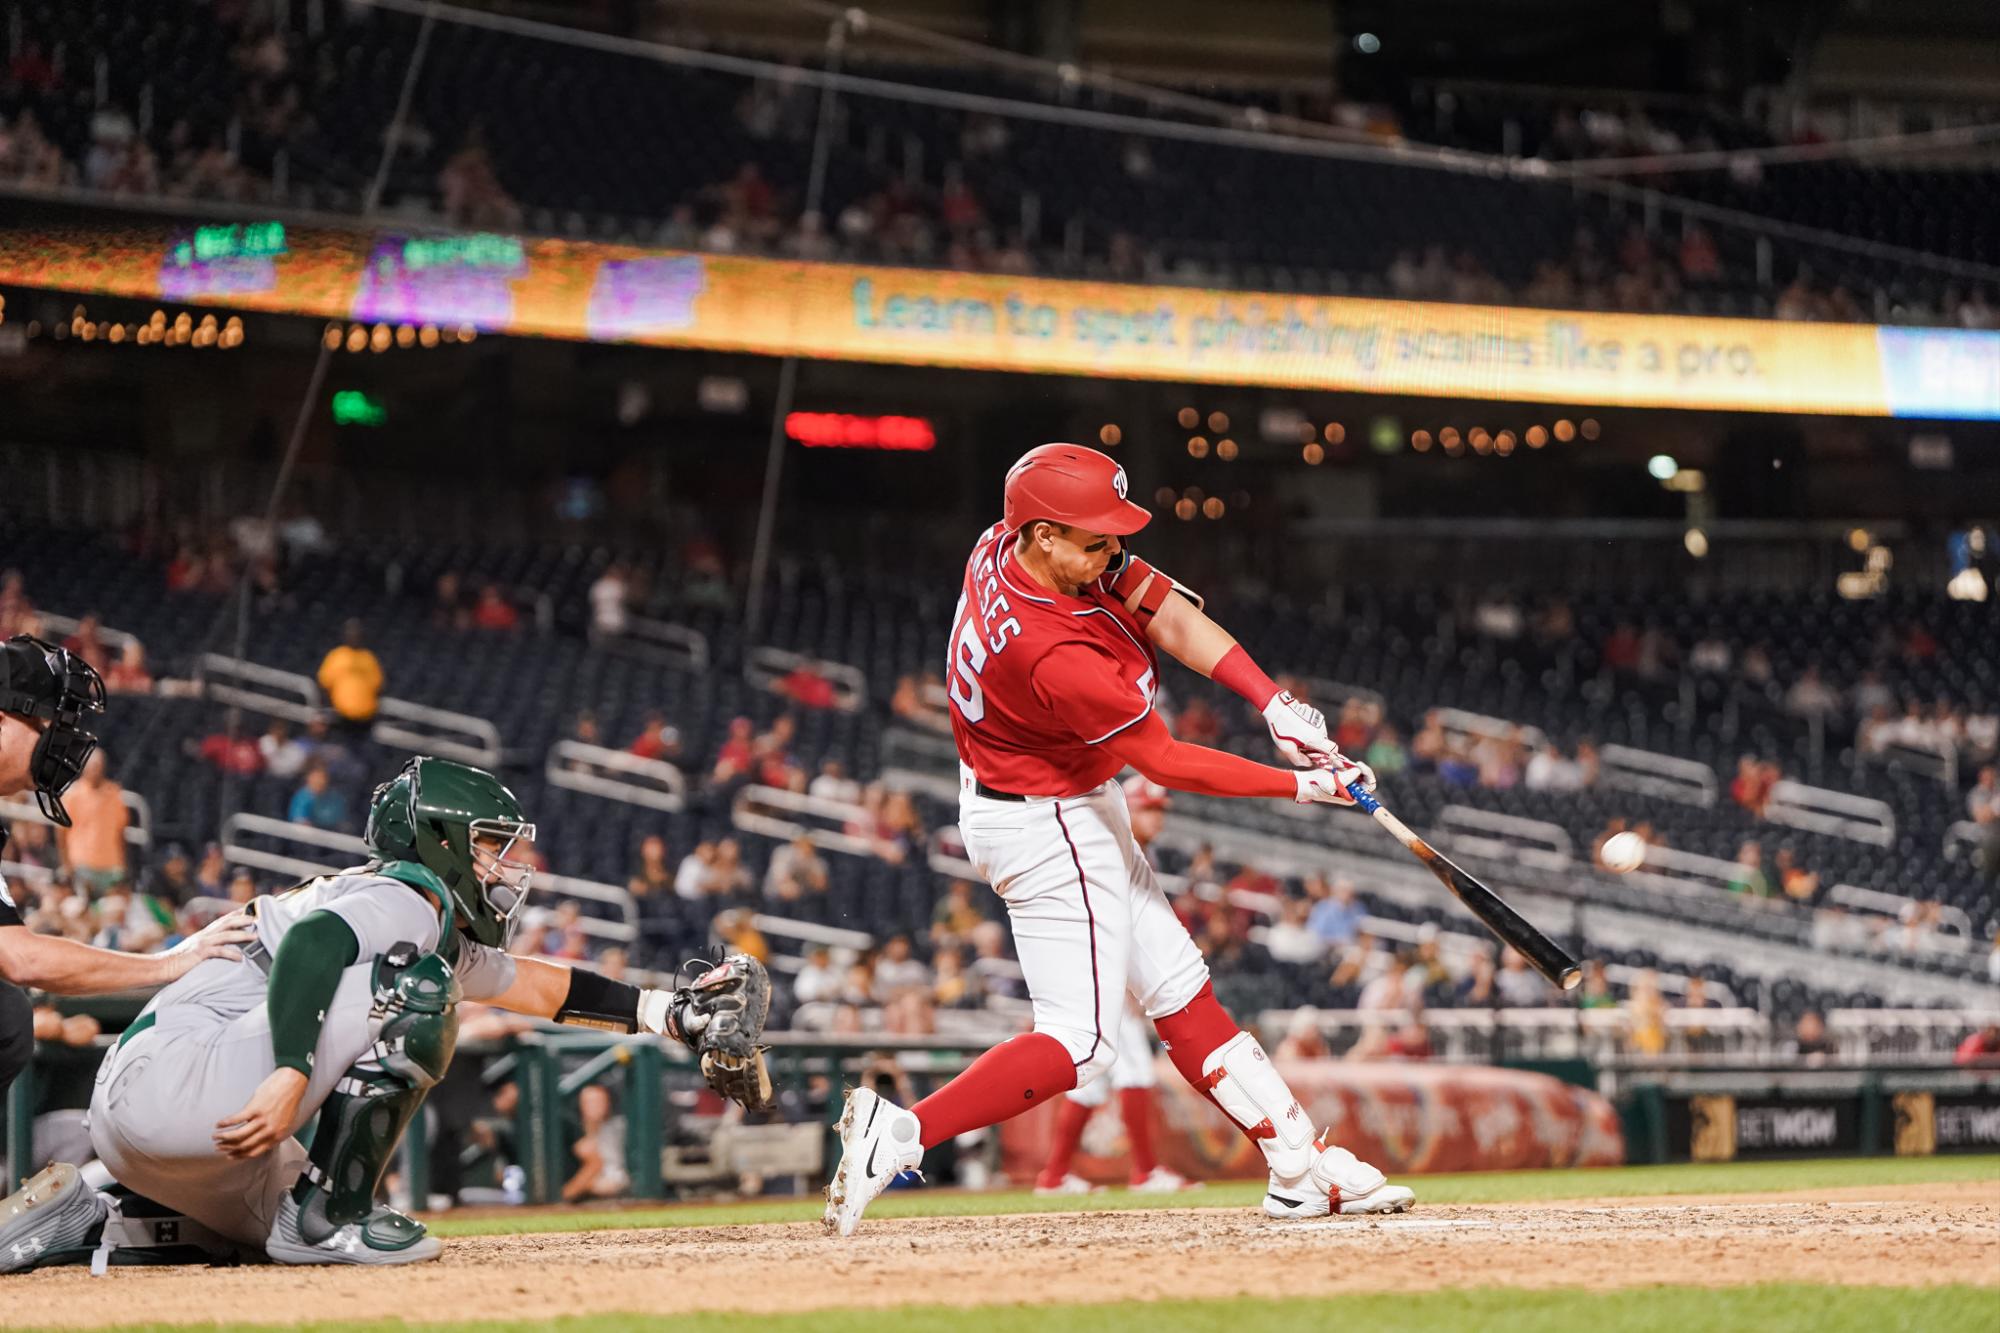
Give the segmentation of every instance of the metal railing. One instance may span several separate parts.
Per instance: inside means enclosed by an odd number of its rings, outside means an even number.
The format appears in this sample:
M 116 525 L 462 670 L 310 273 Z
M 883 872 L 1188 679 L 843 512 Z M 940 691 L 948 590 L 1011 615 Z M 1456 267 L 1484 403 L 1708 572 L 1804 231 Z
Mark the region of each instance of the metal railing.
M 544 771 L 545 780 L 553 786 L 668 812 L 677 812 L 685 808 L 686 778 L 678 767 L 664 760 L 643 758 L 632 753 L 572 740 L 559 740 L 549 750 Z
M 407 749 L 489 769 L 497 767 L 504 761 L 498 727 L 483 718 L 386 696 L 379 701 L 371 739 L 388 747 Z
M 1331 703 L 1344 703 L 1351 700 L 1360 702 L 1382 712 L 1386 712 L 1387 700 L 1383 694 L 1369 687 L 1317 677 L 1301 677 L 1301 684 L 1306 688 L 1308 700 L 1325 712 Z
M 255 814 L 239 813 L 225 818 L 221 832 L 221 848 L 225 861 L 302 880 L 364 863 L 371 856 L 364 840 L 354 835 Z M 340 853 L 349 859 L 337 862 L 321 856 L 296 856 L 248 845 L 242 840 L 246 835 L 302 845 L 313 849 Z
M 1719 780 L 1711 767 L 1697 761 L 1616 745 L 1605 745 L 1599 751 L 1599 781 L 1601 785 L 1705 808 L 1713 808 L 1719 797 Z
M 1688 852 L 1655 844 L 1645 846 L 1643 859 L 1639 868 L 1621 876 L 1628 882 L 1681 894 L 1694 893 L 1706 895 L 1733 890 L 1748 867 L 1733 861 Z
M 1566 869 L 1574 863 L 1574 843 L 1568 831 L 1556 824 L 1454 804 L 1445 806 L 1439 813 L 1437 828 L 1449 848 L 1557 871 Z
M 1443 1061 L 1477 1062 L 1492 1059 L 1504 1049 L 1509 1057 L 1570 1058 L 1607 1054 L 1629 1039 L 1633 1025 L 1631 1011 L 1623 1005 L 1588 1009 L 1566 1007 L 1340 1010 L 1312 1010 L 1311 1022 L 1333 1049 L 1341 1050 L 1370 1034 L 1421 1022 Z M 1770 1023 L 1756 1010 L 1740 1008 L 1664 1009 L 1657 1013 L 1668 1044 L 1685 1047 L 1697 1042 L 1716 1050 L 1744 1052 L 1769 1049 Z M 1299 1010 L 1273 1009 L 1258 1014 L 1258 1025 L 1268 1037 L 1277 1038 L 1290 1028 Z
M 646 658 L 671 668 L 699 672 L 708 670 L 712 661 L 710 643 L 705 635 L 687 626 L 650 617 L 627 615 L 622 633 L 597 635 L 593 641 L 601 647 Z
M 2000 1005 L 1990 1004 L 1983 1007 L 1955 1010 L 1870 1009 L 1830 1009 L 1825 1016 L 1826 1033 L 1840 1044 L 1842 1055 L 1857 1059 L 1873 1057 L 1882 1047 L 1904 1044 L 1913 1036 L 1917 1046 L 1939 1054 L 1949 1053 L 1970 1030 L 2000 1021 Z
M 1960 848 L 1970 849 L 1976 856 L 1984 845 L 1987 835 L 1984 826 L 1972 820 L 1961 820 L 1951 824 L 1944 835 L 1942 851 L 1947 859 L 1957 859 Z
M 636 898 L 627 890 L 614 885 L 541 871 L 534 874 L 531 884 L 535 891 L 609 905 L 617 909 L 623 919 L 615 922 L 586 915 L 579 916 L 577 926 L 585 934 L 627 945 L 639 937 L 639 917 Z
M 1873 751 L 1856 750 L 1856 769 L 1865 761 L 1909 772 L 1935 780 L 1951 792 L 1956 792 L 1959 780 L 1959 753 L 1956 745 L 1946 739 L 1927 744 L 1906 740 L 1894 740 Z
M 824 925 L 762 913 L 752 915 L 751 924 L 766 936 L 796 941 L 807 946 L 821 945 L 861 952 L 873 947 L 875 938 L 866 932 Z
M 1900 918 L 1903 912 L 1918 905 L 1912 898 L 1850 884 L 1842 883 L 1827 889 L 1825 902 L 1893 918 Z M 1960 908 L 1947 904 L 1935 904 L 1937 923 L 1959 937 L 1963 947 L 1970 947 L 1974 940 L 1974 925 L 1969 915 Z
M 885 767 L 879 773 L 880 780 L 891 790 L 918 793 L 943 802 L 956 802 L 960 793 L 959 783 L 955 779 L 930 771 L 922 771 L 900 767 Z
M 224 820 L 220 847 L 225 861 L 302 879 L 338 872 L 369 860 L 370 852 L 363 840 L 353 835 L 241 812 Z M 628 945 L 639 935 L 636 899 L 622 887 L 539 871 L 532 879 L 532 887 L 541 892 L 610 905 L 619 910 L 622 921 L 609 921 L 585 915 L 576 923 L 584 934 Z M 245 836 L 298 844 L 314 849 L 338 852 L 352 859 L 340 862 L 321 856 L 297 856 L 248 845 Z
M 1776 823 L 1884 847 L 1894 846 L 1897 823 L 1892 808 L 1883 801 L 1785 780 L 1774 785 L 1762 812 L 1764 818 Z
M 149 850 L 153 842 L 150 803 L 138 793 L 120 788 L 120 800 L 130 813 L 123 835 L 126 844 Z M 24 821 L 54 827 L 53 821 L 44 816 L 35 800 L 21 798 L 0 798 L 0 819 Z M 24 873 L 34 868 L 22 866 Z
M 858 837 L 844 832 L 846 824 L 868 819 L 868 813 L 859 805 L 753 784 L 740 790 L 731 808 L 732 825 L 743 831 L 788 840 L 804 834 L 818 847 L 857 856 L 875 856 L 877 846 L 872 838 Z M 837 821 L 839 828 L 808 824 L 799 819 L 786 818 L 787 814 L 813 817 L 827 821 Z
M 853 666 L 767 646 L 750 648 L 745 657 L 744 676 L 753 686 L 771 693 L 784 694 L 779 687 L 786 676 L 803 666 L 832 685 L 835 707 L 846 712 L 857 712 L 867 703 L 867 682 L 865 674 Z
M 1547 743 L 1546 735 L 1537 727 L 1515 723 L 1509 720 L 1456 708 L 1445 707 L 1432 710 L 1440 724 L 1447 733 L 1463 736 L 1508 740 L 1519 739 L 1531 749 L 1539 748 Z
M 197 659 L 196 680 L 204 697 L 227 705 L 299 723 L 308 723 L 326 714 L 323 696 L 318 683 L 306 676 L 215 653 L 207 653 Z
M 43 636 L 52 639 L 74 635 L 80 628 L 82 623 L 80 619 L 44 610 L 37 610 L 34 617 L 39 623 Z M 129 644 L 136 643 L 144 646 L 135 634 L 100 624 L 97 635 L 107 647 L 120 650 Z

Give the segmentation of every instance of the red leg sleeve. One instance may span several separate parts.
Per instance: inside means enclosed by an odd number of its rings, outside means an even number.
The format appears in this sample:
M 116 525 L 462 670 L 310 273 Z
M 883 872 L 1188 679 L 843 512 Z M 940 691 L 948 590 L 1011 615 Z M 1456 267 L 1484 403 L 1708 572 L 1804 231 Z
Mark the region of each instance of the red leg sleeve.
M 927 1150 L 960 1134 L 1004 1121 L 1076 1086 L 1076 1066 L 1063 1043 L 1043 1033 L 1028 1033 L 1011 1039 L 987 1051 L 964 1072 L 911 1109 L 920 1121 L 922 1146 Z

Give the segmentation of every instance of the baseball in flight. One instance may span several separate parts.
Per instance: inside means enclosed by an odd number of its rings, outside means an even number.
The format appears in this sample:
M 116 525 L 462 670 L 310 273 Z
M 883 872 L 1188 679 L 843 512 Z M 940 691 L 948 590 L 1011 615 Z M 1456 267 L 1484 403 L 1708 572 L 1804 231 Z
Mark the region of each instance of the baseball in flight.
M 1646 844 L 1638 834 L 1628 831 L 1615 834 L 1606 840 L 1599 856 L 1605 868 L 1619 874 L 1628 873 L 1640 867 L 1645 858 Z

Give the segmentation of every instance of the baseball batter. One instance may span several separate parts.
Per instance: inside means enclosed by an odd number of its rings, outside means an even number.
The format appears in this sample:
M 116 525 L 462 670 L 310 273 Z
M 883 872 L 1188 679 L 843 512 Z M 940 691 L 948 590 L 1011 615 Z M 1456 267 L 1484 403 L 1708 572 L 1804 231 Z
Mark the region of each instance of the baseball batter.
M 1069 1194 L 1091 1192 L 1098 1188 L 1069 1169 L 1090 1120 L 1116 1092 L 1126 1133 L 1130 1188 L 1135 1192 L 1168 1193 L 1199 1186 L 1159 1163 L 1152 1150 L 1151 1125 L 1156 1082 L 1153 1033 L 1143 1011 L 1128 993 L 1122 1010 L 1114 1063 L 1106 1076 L 1067 1092 L 1057 1118 L 1050 1154 L 1034 1185 L 1036 1194 Z M 1135 844 L 1145 856 L 1162 826 L 1169 799 L 1166 789 L 1136 774 L 1123 783 Z
M 413 1219 L 375 1202 L 378 1185 L 399 1139 L 453 1056 L 457 1000 L 468 997 L 523 1014 L 627 1032 L 665 1033 L 691 1046 L 718 1091 L 754 1107 L 768 1101 L 770 1086 L 758 1040 L 768 1005 L 768 977 L 754 960 L 732 956 L 680 991 L 641 989 L 590 971 L 503 952 L 510 924 L 525 901 L 533 867 L 518 855 L 536 834 L 512 793 L 490 773 L 457 763 L 418 757 L 373 795 L 365 834 L 375 860 L 254 903 L 257 935 L 240 960 L 207 962 L 155 996 L 101 1066 L 89 1113 L 93 1147 L 119 1185 L 185 1217 L 175 1239 L 290 1264 L 403 1264 L 437 1257 L 441 1246 Z M 28 1205 L 0 1228 L 0 1271 L 85 1259 L 129 1236 L 109 1197 L 83 1185 L 74 1168 L 59 1165 L 22 1191 Z M 291 1137 L 317 1113 L 310 1148 Z
M 1283 692 L 1204 611 L 1199 598 L 1127 551 L 1122 542 L 1151 518 L 1128 498 L 1124 470 L 1103 453 L 1066 443 L 1032 449 L 1007 473 L 1003 519 L 980 536 L 967 563 L 946 664 L 954 734 L 961 763 L 960 828 L 969 858 L 1005 902 L 1033 1004 L 1034 1030 L 1002 1043 L 914 1108 L 900 1109 L 866 1088 L 849 1092 L 840 1126 L 842 1157 L 828 1188 L 825 1222 L 846 1236 L 893 1178 L 920 1165 L 925 1149 L 1098 1079 L 1117 1061 L 1121 1010 L 1128 992 L 1153 1022 L 1178 1070 L 1263 1149 L 1270 1169 L 1265 1212 L 1283 1218 L 1403 1211 L 1415 1196 L 1316 1131 L 1254 1036 L 1241 1030 L 1216 1001 L 1203 958 L 1176 917 L 1133 837 L 1129 809 L 1115 775 L 1128 766 L 1164 787 L 1200 794 L 1352 804 L 1349 785 L 1373 786 L 1373 774 L 1333 746 L 1320 713 Z M 1153 708 L 1158 649 L 1260 708 L 1281 756 L 1296 768 L 1276 768 L 1175 740 Z

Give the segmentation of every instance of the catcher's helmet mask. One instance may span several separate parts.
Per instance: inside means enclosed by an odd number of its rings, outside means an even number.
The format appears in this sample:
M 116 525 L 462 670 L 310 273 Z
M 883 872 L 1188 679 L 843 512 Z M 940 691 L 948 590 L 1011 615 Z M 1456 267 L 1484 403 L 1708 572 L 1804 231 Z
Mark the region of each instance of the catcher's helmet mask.
M 22 634 L 0 645 L 0 711 L 44 724 L 30 762 L 30 776 L 42 815 L 58 826 L 69 827 L 72 821 L 60 797 L 81 774 L 99 739 L 86 724 L 91 715 L 104 713 L 106 692 L 99 673 L 78 655 L 42 639 Z
M 420 756 L 410 759 L 396 777 L 375 789 L 363 838 L 378 861 L 415 860 L 436 875 L 456 903 L 455 923 L 466 936 L 490 947 L 504 947 L 526 901 L 534 866 L 510 856 L 519 845 L 536 841 L 536 826 L 526 819 L 515 796 L 490 772 L 449 760 Z

